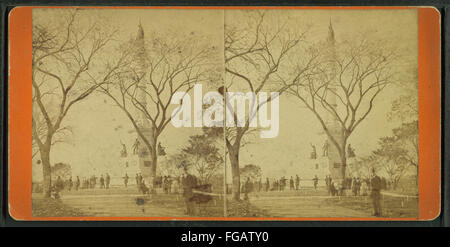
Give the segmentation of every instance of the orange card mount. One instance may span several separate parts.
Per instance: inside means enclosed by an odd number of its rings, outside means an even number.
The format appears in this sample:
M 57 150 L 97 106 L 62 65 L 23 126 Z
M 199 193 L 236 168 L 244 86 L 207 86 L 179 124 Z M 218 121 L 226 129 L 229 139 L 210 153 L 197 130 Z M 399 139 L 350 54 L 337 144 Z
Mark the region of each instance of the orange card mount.
M 9 76 L 8 195 L 9 213 L 16 220 L 28 221 L 93 220 L 148 221 L 197 220 L 220 221 L 413 221 L 433 220 L 440 215 L 441 195 L 441 48 L 440 12 L 430 7 L 72 7 L 29 7 L 15 7 L 9 14 Z M 249 114 L 223 114 L 223 105 L 230 97 L 228 92 L 254 93 L 259 100 L 258 113 L 254 127 Z M 225 125 L 221 114 L 228 120 L 241 119 L 244 125 Z M 272 133 L 264 136 L 261 129 Z

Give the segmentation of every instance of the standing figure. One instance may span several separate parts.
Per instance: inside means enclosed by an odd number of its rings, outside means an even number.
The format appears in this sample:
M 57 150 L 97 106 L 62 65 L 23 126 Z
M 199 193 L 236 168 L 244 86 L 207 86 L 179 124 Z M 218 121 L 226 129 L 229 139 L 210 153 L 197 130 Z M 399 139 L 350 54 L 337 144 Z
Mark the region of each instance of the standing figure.
M 300 178 L 297 174 L 296 176 L 295 183 L 295 189 L 298 190 L 299 190 L 300 182 Z
M 121 153 L 121 157 L 127 157 L 127 150 L 125 144 L 121 142 L 122 148 Z
M 358 192 L 357 194 L 358 190 L 358 182 L 356 178 L 353 178 L 351 187 L 353 195 L 356 196 L 357 196 Z
M 324 157 L 328 156 L 328 140 L 326 140 L 323 145 L 322 150 L 322 156 Z
M 380 203 L 381 197 L 381 191 L 382 183 L 380 177 L 375 173 L 375 169 L 373 168 L 372 167 L 370 184 L 372 203 L 373 201 L 373 209 L 374 211 L 373 216 L 377 216 L 377 217 L 381 216 L 381 201 Z
M 97 182 L 97 178 L 94 174 L 92 178 L 93 184 L 92 188 L 95 188 Z
M 357 185 L 356 192 L 357 196 L 360 196 L 361 183 L 361 179 L 359 177 L 355 180 L 357 181 Z
M 248 200 L 249 199 L 248 195 L 251 191 L 252 190 L 251 186 L 252 188 L 251 184 L 250 179 L 248 176 L 247 179 L 244 185 L 244 200 Z
M 105 188 L 105 181 L 103 175 L 101 175 L 100 180 L 100 187 L 101 189 Z
M 173 183 L 171 187 L 171 189 L 172 193 L 177 194 L 179 193 L 179 182 L 180 178 L 179 177 L 175 177 L 173 181 Z
M 55 188 L 56 188 L 56 192 L 59 192 L 63 190 L 64 188 L 64 183 L 60 176 L 58 176 L 56 181 Z
M 135 178 L 135 179 L 137 187 L 140 188 L 139 174 L 137 172 Z
M 270 187 L 270 182 L 268 176 L 266 179 L 265 190 L 266 192 L 269 191 Z
M 110 183 L 110 176 L 107 172 L 106 174 L 105 182 L 106 186 L 106 189 L 109 189 Z
M 187 169 L 185 167 L 184 172 L 184 177 L 182 181 L 183 191 L 183 196 L 185 201 L 186 207 L 186 215 L 190 215 L 194 214 L 194 203 L 192 199 L 193 195 L 194 195 L 193 190 L 193 189 L 197 184 L 196 178 L 193 175 L 189 174 Z
M 262 189 L 262 182 L 261 177 L 258 182 L 258 186 L 257 190 L 259 193 Z
M 337 195 L 337 191 L 336 186 L 334 181 L 331 181 L 329 187 L 330 185 L 330 192 L 331 196 L 335 196 Z
M 72 177 L 71 175 L 68 181 L 68 191 L 72 191 L 70 190 L 73 188 L 73 184 Z
M 280 179 L 280 191 L 284 191 L 286 183 L 286 180 L 284 176 Z
M 143 183 L 143 179 L 144 180 L 140 172 L 138 175 L 139 184 Z
M 168 193 L 168 180 L 167 176 L 164 176 L 162 183 L 163 190 L 167 195 Z
M 133 145 L 133 154 L 137 154 L 138 152 L 140 143 L 138 138 L 136 138 L 135 143 Z
M 125 187 L 127 187 L 129 176 L 128 178 L 127 172 L 123 178 Z
M 315 177 L 314 176 L 313 181 L 314 189 L 317 189 L 318 181 L 319 180 L 316 174 Z
M 368 192 L 368 186 L 367 182 L 363 180 L 364 181 L 361 181 L 360 195 L 365 196 L 367 196 Z
M 294 180 L 292 176 L 291 175 L 290 182 L 290 190 L 294 190 L 295 189 L 294 184 Z
M 81 183 L 78 175 L 76 178 L 75 186 L 75 190 L 78 191 L 79 188 Z
M 316 159 L 317 157 L 316 149 L 315 145 L 311 144 L 310 144 L 312 148 L 312 153 L 311 151 L 310 158 L 312 159 Z

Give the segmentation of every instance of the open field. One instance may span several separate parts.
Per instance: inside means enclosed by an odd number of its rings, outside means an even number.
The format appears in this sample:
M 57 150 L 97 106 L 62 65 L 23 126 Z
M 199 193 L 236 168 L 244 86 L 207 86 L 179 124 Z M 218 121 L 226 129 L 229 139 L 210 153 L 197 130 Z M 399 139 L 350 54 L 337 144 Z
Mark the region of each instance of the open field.
M 194 215 L 186 215 L 186 209 L 184 199 L 180 194 L 166 194 L 159 190 L 156 195 L 144 196 L 138 192 L 135 187 L 115 187 L 108 189 L 93 189 L 74 191 L 61 191 L 61 200 L 44 200 L 41 194 L 33 194 L 33 216 L 104 216 L 127 217 L 186 217 L 190 216 L 223 217 L 223 200 L 219 197 L 215 197 L 208 203 L 196 205 Z M 308 186 L 297 191 L 293 190 L 249 193 L 249 201 L 234 202 L 228 198 L 228 217 L 372 217 L 372 202 L 369 196 L 350 196 L 332 197 L 327 195 L 327 191 L 321 186 L 317 190 Z M 389 192 L 385 192 L 382 201 L 383 217 L 417 217 L 418 209 L 417 198 L 411 197 L 407 198 L 402 197 L 388 196 Z

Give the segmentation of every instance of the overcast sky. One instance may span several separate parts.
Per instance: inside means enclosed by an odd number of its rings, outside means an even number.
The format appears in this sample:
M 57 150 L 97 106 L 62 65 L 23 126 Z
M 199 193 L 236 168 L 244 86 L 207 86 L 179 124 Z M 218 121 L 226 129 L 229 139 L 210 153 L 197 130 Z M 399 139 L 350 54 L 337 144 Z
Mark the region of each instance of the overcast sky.
M 73 175 L 87 176 L 94 173 L 98 175 L 103 173 L 122 170 L 124 160 L 120 159 L 121 142 L 125 143 L 130 150 L 135 138 L 135 134 L 129 121 L 120 110 L 112 105 L 110 101 L 100 94 L 95 94 L 73 108 L 64 123 L 72 126 L 73 134 L 68 139 L 68 143 L 55 145 L 52 150 L 51 163 L 63 162 L 72 165 Z M 241 148 L 240 165 L 251 164 L 261 165 L 264 176 L 270 175 L 271 177 L 301 173 L 304 167 L 311 167 L 316 163 L 308 158 L 311 150 L 310 143 L 315 144 L 319 152 L 326 137 L 312 113 L 303 107 L 298 100 L 283 95 L 280 99 L 280 131 L 277 138 L 269 139 L 252 139 L 253 143 Z M 326 39 L 330 20 L 332 21 L 337 41 L 347 39 L 352 36 L 366 32 L 392 43 L 398 44 L 410 51 L 409 62 L 417 60 L 417 11 L 413 10 L 301 10 L 279 11 L 279 15 L 288 15 L 300 25 L 312 24 L 307 36 L 307 43 Z M 146 34 L 169 28 L 190 30 L 209 36 L 212 43 L 223 49 L 223 22 L 240 22 L 239 16 L 227 11 L 225 15 L 223 10 L 125 10 L 86 10 L 84 14 L 89 16 L 93 13 L 107 18 L 111 26 L 119 26 L 121 30 L 120 39 L 126 40 L 135 35 L 140 21 Z M 402 93 L 402 88 L 393 87 L 380 95 L 372 112 L 353 134 L 349 141 L 356 150 L 357 155 L 367 154 L 376 148 L 378 138 L 391 134 L 391 129 L 397 126 L 399 122 L 388 122 L 386 117 L 392 101 Z M 161 141 L 168 154 L 174 154 L 182 148 L 190 135 L 201 132 L 193 128 L 174 128 L 170 124 L 161 136 Z M 34 9 L 34 18 L 50 18 L 51 10 Z M 33 179 L 41 178 L 41 167 L 33 164 Z M 159 165 L 163 163 L 165 158 L 160 156 Z M 417 82 L 411 82 L 411 86 L 415 87 Z

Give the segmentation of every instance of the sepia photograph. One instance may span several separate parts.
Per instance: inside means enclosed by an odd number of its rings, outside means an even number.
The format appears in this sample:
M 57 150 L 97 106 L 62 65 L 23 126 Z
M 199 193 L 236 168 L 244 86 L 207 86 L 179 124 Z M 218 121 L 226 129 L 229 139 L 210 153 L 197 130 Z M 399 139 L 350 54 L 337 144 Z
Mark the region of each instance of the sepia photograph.
M 33 217 L 167 217 L 175 219 L 210 217 L 275 219 L 294 218 L 419 218 L 419 174 L 418 9 L 162 9 L 78 8 L 34 8 L 32 12 L 32 134 L 32 173 L 31 208 Z

